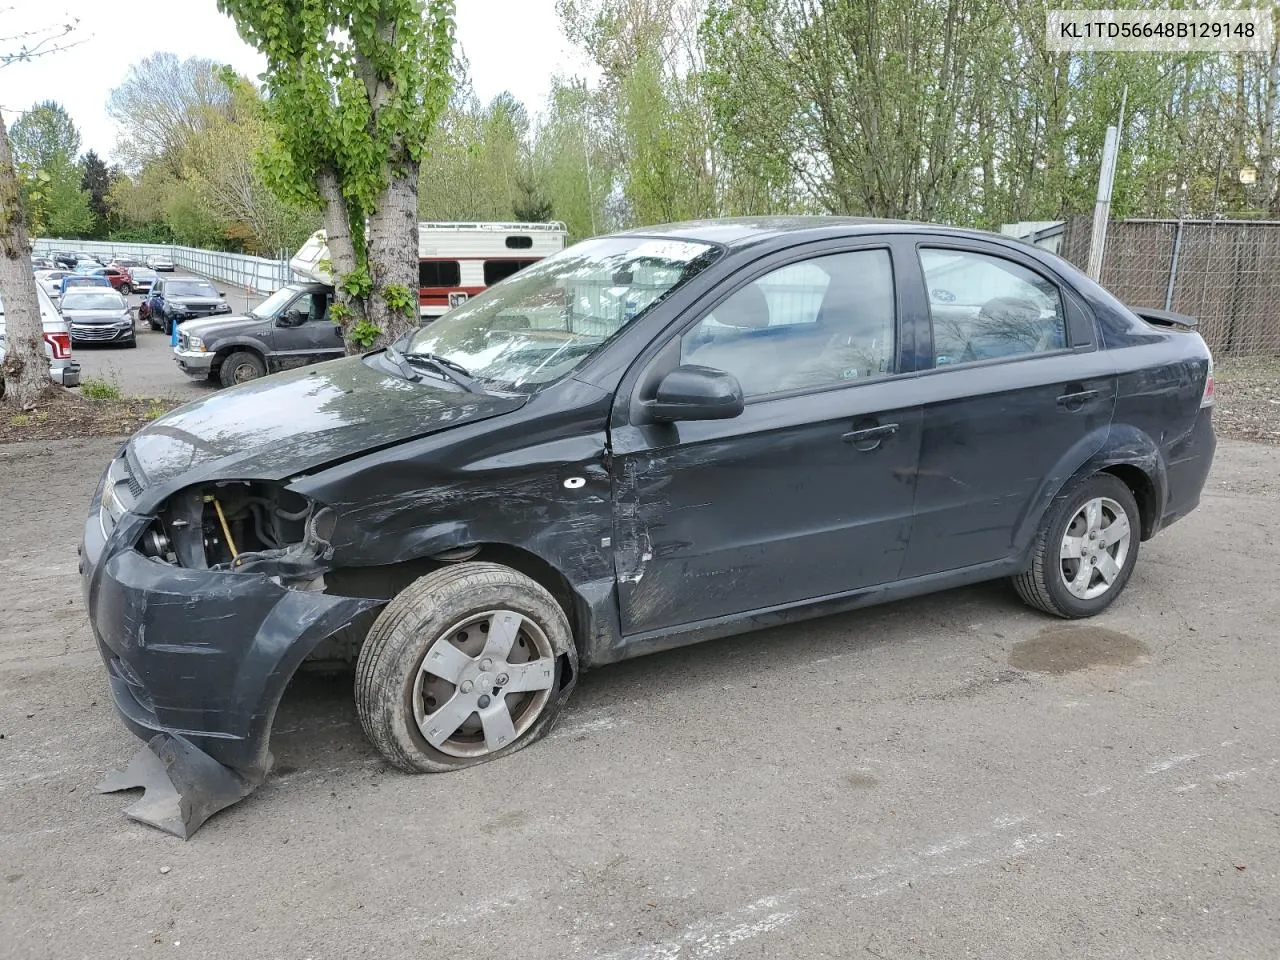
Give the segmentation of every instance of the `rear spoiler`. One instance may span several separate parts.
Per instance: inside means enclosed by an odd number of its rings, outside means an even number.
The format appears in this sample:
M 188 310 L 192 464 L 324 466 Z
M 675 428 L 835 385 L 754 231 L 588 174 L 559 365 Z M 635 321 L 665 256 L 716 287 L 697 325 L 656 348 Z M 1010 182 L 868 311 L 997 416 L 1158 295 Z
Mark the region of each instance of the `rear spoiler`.
M 1155 308 L 1130 306 L 1129 309 L 1139 317 L 1148 323 L 1158 326 L 1187 331 L 1193 331 L 1198 327 L 1199 319 L 1171 311 Z

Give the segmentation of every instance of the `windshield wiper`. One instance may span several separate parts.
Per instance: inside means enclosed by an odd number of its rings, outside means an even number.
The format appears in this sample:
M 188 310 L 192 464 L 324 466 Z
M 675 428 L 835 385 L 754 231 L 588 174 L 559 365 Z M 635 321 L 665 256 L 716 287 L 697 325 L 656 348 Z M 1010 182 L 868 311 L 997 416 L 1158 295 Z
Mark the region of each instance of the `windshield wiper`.
M 468 370 L 463 366 L 453 361 L 439 355 L 427 352 L 403 352 L 399 354 L 408 362 L 428 365 L 467 391 L 472 393 L 483 392 Z
M 410 382 L 417 382 L 423 378 L 409 363 L 405 358 L 403 353 L 393 347 L 384 351 L 387 357 L 397 368 L 404 379 Z

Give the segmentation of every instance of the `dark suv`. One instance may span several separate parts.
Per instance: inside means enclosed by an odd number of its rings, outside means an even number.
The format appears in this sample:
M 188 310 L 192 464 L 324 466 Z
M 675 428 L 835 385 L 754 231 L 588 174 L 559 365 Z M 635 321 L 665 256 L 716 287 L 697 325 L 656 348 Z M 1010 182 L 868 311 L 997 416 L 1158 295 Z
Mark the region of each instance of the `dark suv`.
M 113 458 L 89 506 L 81 564 L 88 613 L 119 713 L 149 746 L 116 786 L 153 784 L 163 791 L 130 813 L 184 832 L 264 779 L 271 723 L 287 682 L 304 659 L 322 652 L 356 657 L 354 704 L 368 738 L 389 761 L 409 772 L 449 771 L 514 752 L 547 733 L 583 671 L 651 651 L 991 579 L 1008 577 L 1022 600 L 1049 615 L 1072 619 L 1100 614 L 1124 591 L 1144 543 L 1196 507 L 1214 455 L 1212 358 L 1189 317 L 1129 309 L 1065 261 L 1007 237 L 937 226 L 823 217 L 717 221 L 662 226 L 586 241 L 531 266 L 385 348 L 252 382 L 184 406 L 145 426 Z
M 175 358 L 180 368 L 192 377 L 218 379 L 225 387 L 255 379 L 268 373 L 337 358 L 345 354 L 342 328 L 327 317 L 333 288 L 316 282 L 287 285 L 243 316 L 229 316 L 187 321 L 180 326 Z
M 208 281 L 197 277 L 177 277 L 155 282 L 147 296 L 140 305 L 138 316 L 140 320 L 148 323 L 153 330 L 161 330 L 167 334 L 171 333 L 174 324 L 182 325 L 193 319 L 231 313 L 231 306 L 225 302 L 225 295 Z

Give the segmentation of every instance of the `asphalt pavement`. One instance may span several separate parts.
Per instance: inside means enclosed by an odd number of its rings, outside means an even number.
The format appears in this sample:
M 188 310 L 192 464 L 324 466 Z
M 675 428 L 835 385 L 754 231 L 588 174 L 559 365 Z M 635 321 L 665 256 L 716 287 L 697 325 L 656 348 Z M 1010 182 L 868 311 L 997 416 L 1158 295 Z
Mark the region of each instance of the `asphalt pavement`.
M 207 380 L 196 380 L 183 373 L 174 361 L 168 335 L 153 330 L 146 324 L 139 321 L 136 325 L 138 347 L 131 349 L 109 344 L 78 344 L 73 347 L 73 357 L 81 366 L 81 378 L 104 380 L 117 386 L 125 396 L 169 397 L 187 400 L 206 395 L 219 385 Z M 219 281 L 211 281 L 225 296 L 234 313 L 242 313 L 261 302 L 265 297 Z M 138 305 L 143 298 L 136 293 L 127 299 L 136 314 Z M 180 270 L 173 273 L 160 274 L 163 279 L 193 275 Z
M 412 777 L 388 767 L 364 739 L 352 705 L 351 676 L 296 678 L 274 723 L 274 773 L 257 793 L 213 818 L 187 843 L 126 820 L 120 811 L 137 796 L 94 794 L 92 786 L 140 748 L 115 717 L 81 604 L 74 549 L 93 486 L 116 441 L 0 446 L 0 872 L 0 952 L 6 959 L 91 957 L 302 958 L 402 957 L 650 960 L 740 958 L 1147 958 L 1272 960 L 1280 942 L 1280 596 L 1274 585 L 1280 526 L 1280 447 L 1223 442 L 1201 508 L 1145 545 L 1126 593 L 1100 618 L 1069 624 L 1026 609 L 1004 582 L 982 585 L 641 658 L 585 675 L 552 737 L 517 754 L 458 773 Z

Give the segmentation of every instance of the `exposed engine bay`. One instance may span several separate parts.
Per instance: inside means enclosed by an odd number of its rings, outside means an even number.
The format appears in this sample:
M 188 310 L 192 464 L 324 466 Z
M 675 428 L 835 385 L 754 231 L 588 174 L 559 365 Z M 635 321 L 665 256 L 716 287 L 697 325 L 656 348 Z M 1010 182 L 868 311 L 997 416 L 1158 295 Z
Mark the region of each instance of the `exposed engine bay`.
M 321 562 L 327 555 L 336 521 L 335 512 L 276 484 L 257 481 L 217 481 L 184 490 L 168 499 L 138 543 L 138 549 L 148 557 L 185 568 L 264 573 L 292 586 L 318 578 Z

